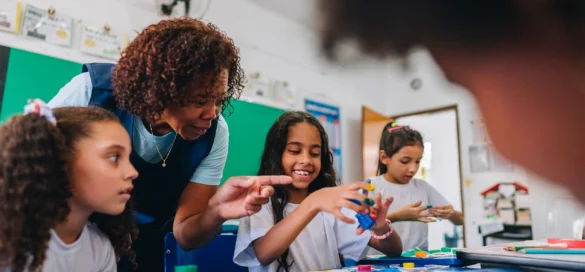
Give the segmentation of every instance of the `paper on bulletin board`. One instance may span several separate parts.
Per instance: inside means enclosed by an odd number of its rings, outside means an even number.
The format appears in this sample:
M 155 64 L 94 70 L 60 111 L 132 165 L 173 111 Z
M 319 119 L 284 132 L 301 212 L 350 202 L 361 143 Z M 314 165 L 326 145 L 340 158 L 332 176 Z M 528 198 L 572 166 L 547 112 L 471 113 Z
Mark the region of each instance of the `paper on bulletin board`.
M 305 110 L 315 116 L 320 122 L 324 128 L 328 136 L 329 142 L 329 148 L 333 155 L 334 159 L 334 167 L 338 177 L 338 181 L 341 180 L 342 172 L 342 163 L 341 140 L 341 135 L 340 114 L 339 107 L 319 102 L 309 99 L 305 99 Z
M 22 8 L 22 4 L 20 2 L 9 0 L 2 0 L 0 3 L 0 30 L 13 33 L 18 33 L 19 31 Z
M 120 57 L 122 51 L 126 45 L 127 39 L 126 35 L 114 32 L 106 27 L 85 26 L 82 31 L 81 40 L 80 51 L 88 54 L 106 58 L 116 60 Z
M 74 22 L 73 17 L 60 14 L 55 11 L 51 15 L 48 10 L 42 9 L 31 5 L 27 5 L 24 11 L 23 16 L 22 33 L 24 36 L 44 41 L 53 44 L 65 47 L 71 47 L 72 41 L 72 35 L 74 27 Z
M 247 78 L 248 80 L 243 92 L 246 96 L 253 97 L 259 97 L 271 99 L 272 98 L 270 84 L 270 80 L 262 74 L 258 72 L 252 72 L 247 74 Z
M 285 81 L 276 80 L 272 85 L 273 100 L 278 104 L 283 105 L 290 108 L 294 107 L 296 103 L 296 97 L 297 91 L 296 87 Z

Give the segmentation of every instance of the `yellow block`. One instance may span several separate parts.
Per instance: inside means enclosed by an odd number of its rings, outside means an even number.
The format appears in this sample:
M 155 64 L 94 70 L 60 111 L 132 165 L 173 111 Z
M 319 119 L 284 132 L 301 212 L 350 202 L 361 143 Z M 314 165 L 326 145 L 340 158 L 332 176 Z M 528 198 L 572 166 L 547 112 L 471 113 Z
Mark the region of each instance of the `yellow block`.
M 414 268 L 415 266 L 413 262 L 405 262 L 404 264 L 403 262 L 403 267 L 406 268 Z

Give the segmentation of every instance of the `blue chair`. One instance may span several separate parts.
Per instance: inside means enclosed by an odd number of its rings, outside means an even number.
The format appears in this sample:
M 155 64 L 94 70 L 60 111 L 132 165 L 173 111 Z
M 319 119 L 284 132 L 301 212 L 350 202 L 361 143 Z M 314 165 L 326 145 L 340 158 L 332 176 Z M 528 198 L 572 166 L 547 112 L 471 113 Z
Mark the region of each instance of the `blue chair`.
M 165 247 L 164 264 L 165 262 L 165 272 L 175 272 L 175 266 L 188 265 L 197 265 L 197 272 L 216 271 L 226 271 L 243 272 L 248 271 L 247 267 L 243 267 L 236 265 L 233 261 L 233 257 L 237 235 L 237 226 L 232 226 L 226 225 L 222 227 L 222 233 L 218 235 L 208 244 L 202 248 L 190 251 L 183 251 L 178 245 L 173 233 L 167 233 L 164 243 Z

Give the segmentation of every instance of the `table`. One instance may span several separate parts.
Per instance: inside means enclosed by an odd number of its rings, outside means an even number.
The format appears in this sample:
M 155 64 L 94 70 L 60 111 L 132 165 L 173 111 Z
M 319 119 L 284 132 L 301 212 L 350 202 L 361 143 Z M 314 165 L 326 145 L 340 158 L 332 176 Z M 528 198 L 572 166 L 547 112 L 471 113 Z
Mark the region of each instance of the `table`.
M 514 252 L 509 252 L 502 249 L 506 246 L 519 246 L 531 244 L 535 242 L 544 243 L 547 241 L 525 241 L 523 242 L 498 245 L 483 247 L 475 249 L 462 249 L 457 251 L 457 257 L 464 265 L 479 264 L 484 268 L 493 267 L 497 267 L 501 268 L 512 267 L 520 269 L 529 269 L 533 270 L 537 269 L 549 271 L 585 271 L 585 255 L 572 255 L 550 254 L 525 254 Z

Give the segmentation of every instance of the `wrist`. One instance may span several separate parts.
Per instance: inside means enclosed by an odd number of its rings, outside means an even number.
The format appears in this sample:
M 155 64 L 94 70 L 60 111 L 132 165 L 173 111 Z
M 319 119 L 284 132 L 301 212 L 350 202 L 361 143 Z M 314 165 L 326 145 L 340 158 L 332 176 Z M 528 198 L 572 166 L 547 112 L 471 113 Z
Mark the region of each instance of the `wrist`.
M 318 197 L 317 191 L 307 196 L 307 197 L 304 201 L 303 200 L 299 206 L 303 206 L 306 209 L 311 213 L 318 213 L 320 210 L 320 208 L 317 201 L 316 202 L 316 197 Z
M 209 200 L 207 209 L 204 210 L 202 214 L 204 218 L 214 223 L 215 224 L 219 224 L 219 225 L 223 224 L 226 220 L 230 219 L 223 215 L 222 211 L 222 207 L 218 200 L 217 202 L 214 196 Z
M 390 220 L 393 222 L 398 222 L 403 221 L 402 219 L 397 212 L 395 212 L 390 214 L 386 217 L 389 221 Z
M 394 230 L 391 224 L 390 220 L 386 219 L 383 225 L 379 226 L 375 226 L 371 229 L 370 230 L 372 234 L 372 238 L 373 237 L 377 239 L 385 239 L 389 237 L 393 234 Z
M 376 222 L 376 224 L 369 230 L 375 234 L 380 235 L 382 235 L 388 232 L 391 228 L 389 219 L 385 219 L 384 221 L 380 222 Z

